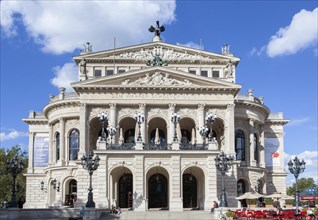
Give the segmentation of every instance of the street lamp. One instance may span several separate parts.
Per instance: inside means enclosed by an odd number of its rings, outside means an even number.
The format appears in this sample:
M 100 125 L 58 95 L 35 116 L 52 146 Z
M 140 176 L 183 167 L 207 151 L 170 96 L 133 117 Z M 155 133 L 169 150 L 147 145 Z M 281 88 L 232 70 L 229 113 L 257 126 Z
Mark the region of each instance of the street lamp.
M 94 154 L 93 151 L 90 151 L 89 154 L 83 155 L 81 159 L 83 168 L 89 172 L 90 178 L 90 184 L 88 190 L 88 200 L 86 204 L 86 208 L 87 207 L 95 208 L 95 204 L 93 200 L 93 195 L 92 190 L 93 192 L 92 183 L 92 175 L 94 171 L 98 169 L 100 159 L 99 156 L 97 156 L 93 159 Z
M 6 168 L 7 172 L 10 172 L 13 178 L 13 182 L 12 193 L 11 199 L 9 207 L 15 208 L 19 207 L 18 206 L 16 199 L 16 179 L 17 175 L 24 169 L 22 161 L 17 158 L 17 156 L 13 157 L 15 158 L 9 159 L 6 163 Z
M 180 116 L 179 113 L 173 113 L 171 116 L 171 120 L 174 124 L 174 134 L 173 141 L 178 141 L 177 132 L 177 124 L 180 120 Z
M 215 114 L 209 113 L 206 117 L 205 119 L 208 125 L 209 123 L 210 127 L 209 139 L 207 140 L 212 141 L 212 134 L 213 136 L 212 132 L 213 134 L 212 130 L 213 124 L 215 121 L 217 117 Z
M 134 117 L 138 124 L 138 134 L 137 141 L 142 141 L 141 132 L 141 123 L 144 122 L 144 115 L 142 113 L 138 112 L 139 113 L 135 113 Z
M 111 138 L 110 146 L 112 146 L 112 139 L 113 137 L 116 133 L 116 129 L 114 127 L 110 126 L 107 128 L 107 130 Z
M 98 114 L 98 117 L 102 127 L 101 141 L 106 141 L 105 126 L 105 122 L 108 121 L 108 115 L 106 113 L 102 112 Z
M 305 165 L 306 163 L 303 158 L 302 161 L 299 160 L 297 156 L 292 160 L 292 159 L 288 162 L 288 166 L 290 173 L 294 174 L 296 181 L 295 199 L 296 205 L 296 209 L 298 212 L 299 200 L 298 181 L 298 177 L 300 173 L 304 172 L 305 168 Z
M 203 144 L 205 144 L 206 137 L 209 129 L 206 127 L 201 127 L 199 130 L 199 132 L 203 139 Z
M 232 165 L 232 161 L 234 160 L 234 157 L 230 155 L 231 156 L 226 155 L 222 150 L 220 154 L 216 156 L 215 160 L 216 168 L 221 172 L 222 176 L 222 186 L 221 203 L 221 207 L 227 207 L 226 194 L 225 190 L 224 177 L 226 172 L 230 169 Z

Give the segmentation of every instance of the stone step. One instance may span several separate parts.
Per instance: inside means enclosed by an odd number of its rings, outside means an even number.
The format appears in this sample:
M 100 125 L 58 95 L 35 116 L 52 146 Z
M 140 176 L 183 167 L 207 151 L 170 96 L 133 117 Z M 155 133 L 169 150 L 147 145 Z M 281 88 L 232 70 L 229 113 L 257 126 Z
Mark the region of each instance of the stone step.
M 207 211 L 200 211 L 202 210 L 194 211 L 185 211 L 181 212 L 169 211 L 147 211 L 143 212 L 131 211 L 125 211 L 125 210 L 119 215 L 112 214 L 104 212 L 100 215 L 100 220 L 120 219 L 121 220 L 141 220 L 145 219 L 158 220 L 206 220 L 217 219 Z

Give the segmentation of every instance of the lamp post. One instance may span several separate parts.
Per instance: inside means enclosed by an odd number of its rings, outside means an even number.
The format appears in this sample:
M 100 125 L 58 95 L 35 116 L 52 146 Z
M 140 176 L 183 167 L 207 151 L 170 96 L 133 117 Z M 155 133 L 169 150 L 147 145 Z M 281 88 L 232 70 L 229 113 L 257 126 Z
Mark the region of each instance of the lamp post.
M 215 114 L 209 113 L 206 117 L 205 119 L 208 125 L 209 124 L 210 126 L 210 128 L 209 139 L 207 140 L 212 141 L 212 130 L 213 124 L 217 117 Z
M 112 147 L 112 139 L 113 137 L 116 133 L 116 129 L 114 127 L 110 126 L 107 128 L 109 134 L 111 138 L 110 146 L 111 145 Z
M 234 160 L 234 157 L 230 155 L 231 156 L 226 155 L 222 150 L 220 154 L 216 156 L 215 160 L 216 168 L 221 172 L 222 176 L 222 185 L 221 202 L 221 207 L 227 207 L 226 194 L 225 190 L 224 177 L 226 172 L 230 169 L 232 165 L 232 161 Z
M 137 121 L 138 125 L 138 134 L 137 141 L 142 141 L 141 132 L 141 123 L 144 122 L 144 115 L 141 113 L 139 112 L 134 114 L 136 115 L 134 116 L 136 121 Z
M 105 126 L 105 122 L 108 121 L 108 115 L 106 113 L 102 112 L 98 114 L 98 117 L 102 127 L 101 141 L 106 141 Z
M 206 127 L 201 127 L 199 130 L 199 132 L 203 139 L 203 144 L 205 144 L 206 137 L 209 129 Z
M 290 173 L 294 174 L 296 181 L 295 199 L 296 205 L 296 209 L 298 212 L 299 200 L 298 181 L 298 177 L 300 173 L 304 172 L 305 168 L 306 161 L 305 163 L 304 158 L 301 162 L 296 155 L 296 157 L 292 160 L 292 159 L 288 162 L 288 166 Z
M 95 204 L 93 200 L 93 195 L 92 190 L 93 192 L 92 183 L 92 175 L 94 171 L 98 169 L 100 159 L 99 156 L 97 156 L 93 159 L 94 154 L 93 151 L 90 151 L 89 154 L 83 155 L 81 159 L 83 168 L 89 172 L 90 178 L 90 182 L 88 190 L 88 200 L 86 204 L 86 207 L 94 208 L 95 206 Z
M 174 124 L 174 135 L 173 139 L 174 143 L 176 141 L 178 141 L 177 132 L 177 124 L 180 120 L 180 116 L 179 113 L 173 113 L 171 116 L 171 120 Z
M 18 206 L 16 199 L 16 178 L 18 174 L 22 171 L 24 167 L 23 166 L 22 161 L 17 158 L 17 156 L 13 157 L 15 158 L 9 159 L 6 163 L 6 168 L 7 172 L 10 172 L 13 178 L 13 183 L 11 199 L 9 207 L 13 208 L 17 208 Z

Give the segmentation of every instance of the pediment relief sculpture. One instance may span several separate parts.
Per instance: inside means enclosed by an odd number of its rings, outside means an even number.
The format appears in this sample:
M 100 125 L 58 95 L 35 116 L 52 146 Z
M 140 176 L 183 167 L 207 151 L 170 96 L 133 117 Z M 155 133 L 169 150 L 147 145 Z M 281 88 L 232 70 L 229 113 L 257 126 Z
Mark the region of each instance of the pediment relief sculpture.
M 169 78 L 169 74 L 168 73 L 164 75 L 163 74 L 159 72 L 155 72 L 152 76 L 148 73 L 146 73 L 145 77 L 140 78 L 134 81 L 130 81 L 130 79 L 127 79 L 123 81 L 121 85 L 126 86 L 193 86 L 192 82 L 186 79 L 183 80 L 185 81 L 181 81 L 171 78 Z
M 182 53 L 170 48 L 164 48 L 160 46 L 157 46 L 152 49 L 143 48 L 139 50 L 135 51 L 129 51 L 113 56 L 115 55 L 110 55 L 105 58 L 120 59 L 125 59 L 144 60 L 148 60 L 153 59 L 153 57 L 157 54 L 164 60 L 196 60 L 207 61 L 211 61 L 216 60 L 210 57 L 205 57 L 200 54 L 188 54 L 187 51 L 186 51 Z M 217 58 L 215 59 L 222 60 L 226 60 L 224 59 Z

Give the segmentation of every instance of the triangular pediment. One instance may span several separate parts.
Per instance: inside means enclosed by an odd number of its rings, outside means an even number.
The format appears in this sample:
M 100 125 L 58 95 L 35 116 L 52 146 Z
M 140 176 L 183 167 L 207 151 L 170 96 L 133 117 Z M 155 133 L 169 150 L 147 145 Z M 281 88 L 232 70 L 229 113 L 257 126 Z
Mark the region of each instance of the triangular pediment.
M 71 84 L 76 92 L 82 91 L 97 90 L 101 90 L 105 89 L 109 90 L 144 89 L 150 89 L 189 90 L 206 91 L 210 90 L 225 91 L 231 91 L 236 93 L 241 89 L 241 85 L 217 79 L 200 76 L 169 68 L 170 67 L 149 67 L 141 69 L 127 72 L 110 76 L 106 76 L 79 82 Z
M 74 59 L 78 64 L 83 58 L 88 62 L 114 62 L 116 59 L 116 63 L 121 62 L 134 62 L 145 63 L 145 61 L 152 60 L 155 55 L 159 55 L 161 58 L 169 63 L 193 63 L 197 62 L 206 63 L 218 63 L 220 64 L 229 62 L 229 60 L 236 65 L 240 59 L 233 56 L 229 54 L 219 54 L 196 49 L 182 46 L 178 45 L 174 45 L 161 42 L 154 42 L 150 43 L 127 47 L 119 48 L 97 52 L 86 53 L 79 56 L 74 57 Z

